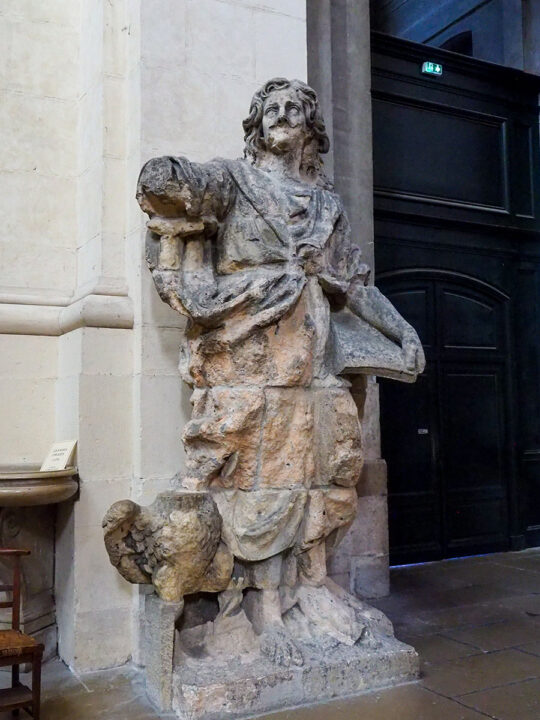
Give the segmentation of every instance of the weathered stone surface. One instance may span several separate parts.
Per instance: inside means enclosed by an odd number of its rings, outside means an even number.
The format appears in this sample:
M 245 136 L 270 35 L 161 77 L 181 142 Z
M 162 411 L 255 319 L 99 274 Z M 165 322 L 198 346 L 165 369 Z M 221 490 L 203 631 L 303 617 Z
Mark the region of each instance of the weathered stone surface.
M 299 388 L 267 388 L 265 392 L 265 414 L 262 432 L 260 486 L 270 488 L 287 488 L 310 487 L 314 474 L 313 445 L 314 441 L 313 414 L 313 392 Z
M 196 661 L 179 652 L 175 659 L 173 707 L 181 720 L 238 720 L 281 708 L 302 705 L 360 693 L 393 684 L 413 680 L 418 676 L 418 658 L 413 648 L 387 636 L 376 649 L 359 646 L 350 647 L 339 645 L 321 654 L 319 648 L 307 655 L 303 667 L 280 668 L 262 659 L 227 662 L 213 660 L 211 664 L 202 660 Z
M 390 586 L 388 572 L 388 555 L 377 554 L 372 556 L 354 557 L 351 560 L 350 577 L 350 590 L 358 597 L 366 599 L 383 597 L 389 594 Z
M 301 548 L 308 549 L 321 544 L 322 540 L 328 538 L 336 531 L 340 531 L 339 535 L 346 531 L 355 518 L 357 507 L 357 500 L 355 488 L 331 487 L 312 489 L 309 494 L 309 508 L 303 528 L 302 543 Z M 326 543 L 327 550 L 331 550 L 341 537 Z
M 104 521 L 107 548 L 114 566 L 131 582 L 151 582 L 163 600 L 200 602 L 197 592 L 219 592 L 214 615 L 183 625 L 177 639 L 175 709 L 184 718 L 235 718 L 266 709 L 340 695 L 410 677 L 416 672 L 415 654 L 392 639 L 392 628 L 383 615 L 361 604 L 327 578 L 327 559 L 357 515 L 357 484 L 364 464 L 358 410 L 341 373 L 378 372 L 410 382 L 424 367 L 419 337 L 377 289 L 368 286 L 369 270 L 353 240 L 343 206 L 323 171 L 320 154 L 327 151 L 329 143 L 316 95 L 304 82 L 275 78 L 256 91 L 245 123 L 245 159 L 194 163 L 182 157 L 155 158 L 146 163 L 139 178 L 137 199 L 149 219 L 146 249 L 148 264 L 160 298 L 189 319 L 180 364 L 183 379 L 194 388 L 192 419 L 185 428 L 186 472 L 175 478 L 176 493 L 164 494 L 149 509 L 124 501 L 112 507 Z
M 223 520 L 223 538 L 235 557 L 252 562 L 270 558 L 293 545 L 303 518 L 308 492 L 302 488 L 291 491 L 262 490 L 249 492 L 237 491 L 224 491 L 215 493 L 214 497 Z
M 348 390 L 342 388 L 318 389 L 315 407 L 316 439 L 315 449 L 317 472 L 317 483 L 323 485 L 335 484 L 339 486 L 350 487 L 357 484 L 363 464 L 361 433 L 356 406 Z
M 315 342 L 315 330 L 312 323 L 306 323 L 307 300 L 302 294 L 293 307 L 280 318 L 278 326 L 254 328 L 251 313 L 241 312 L 234 315 L 229 326 L 203 332 L 195 328 L 187 335 L 190 341 L 189 378 L 197 387 L 246 384 L 255 385 L 295 386 L 309 384 L 312 378 L 313 350 Z M 264 326 L 274 315 L 267 312 L 261 319 Z
M 176 636 L 173 686 L 175 710 L 180 718 L 207 720 L 242 718 L 288 705 L 299 705 L 379 687 L 392 682 L 412 679 L 416 676 L 418 659 L 413 649 L 394 640 L 391 624 L 381 612 L 360 602 L 328 580 L 319 587 L 301 585 L 290 597 L 282 596 L 285 626 L 296 645 L 289 650 L 298 654 L 289 665 L 261 655 L 260 646 L 266 641 L 264 631 L 264 611 L 260 606 L 260 594 L 250 590 L 247 616 L 244 610 L 218 616 L 215 620 L 180 630 Z
M 249 489 L 253 486 L 257 471 L 258 454 L 260 443 L 260 431 L 265 401 L 262 389 L 243 386 L 236 387 L 220 387 L 194 391 L 192 399 L 193 409 L 192 419 L 186 426 L 183 436 L 186 453 L 186 474 L 182 482 L 182 486 L 196 489 L 206 489 L 212 481 L 216 486 Z
M 161 599 L 170 602 L 180 602 L 185 595 L 208 589 L 216 592 L 227 587 L 232 571 L 232 556 L 220 543 L 222 522 L 215 503 L 209 494 L 185 491 L 159 494 L 152 506 L 144 508 L 131 501 L 120 501 L 110 508 L 103 521 L 106 546 L 112 563 L 128 581 L 138 583 L 152 583 Z
M 333 367 L 336 374 L 352 375 L 358 373 L 382 376 L 406 382 L 415 382 L 418 374 L 418 368 L 423 366 L 423 352 L 417 347 L 416 332 L 403 329 L 402 346 L 397 345 L 394 338 L 386 336 L 370 323 L 372 309 L 376 308 L 377 324 L 389 327 L 395 324 L 397 312 L 392 306 L 380 303 L 382 296 L 376 287 L 367 287 L 351 293 L 349 307 L 335 314 L 334 323 L 335 342 L 333 346 Z
M 357 486 L 357 490 L 359 497 L 366 496 L 387 496 L 387 469 L 386 462 L 382 459 L 375 460 L 366 460 L 362 472 L 360 479 Z
M 144 614 L 146 682 L 146 691 L 150 700 L 162 711 L 167 711 L 171 709 L 172 699 L 172 679 L 175 631 L 175 621 L 182 611 L 184 602 L 176 603 L 165 602 L 152 593 L 151 595 L 146 596 Z

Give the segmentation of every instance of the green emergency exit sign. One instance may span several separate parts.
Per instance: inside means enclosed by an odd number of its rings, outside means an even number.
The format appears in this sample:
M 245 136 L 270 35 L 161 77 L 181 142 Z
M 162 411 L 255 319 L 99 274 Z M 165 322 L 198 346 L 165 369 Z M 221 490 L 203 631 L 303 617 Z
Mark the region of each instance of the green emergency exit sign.
M 442 76 L 443 72 L 443 68 L 441 64 L 429 61 L 425 61 L 422 66 L 422 73 L 437 76 Z

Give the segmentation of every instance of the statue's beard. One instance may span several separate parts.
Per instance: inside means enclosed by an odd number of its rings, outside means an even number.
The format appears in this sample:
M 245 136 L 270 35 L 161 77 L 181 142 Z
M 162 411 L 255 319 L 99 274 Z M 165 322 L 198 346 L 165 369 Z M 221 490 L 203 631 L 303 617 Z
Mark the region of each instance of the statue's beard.
M 290 152 L 294 150 L 296 145 L 300 148 L 304 144 L 303 140 L 299 135 L 295 133 L 295 128 L 288 124 L 276 125 L 271 128 L 266 143 L 267 150 L 276 154 L 282 154 Z

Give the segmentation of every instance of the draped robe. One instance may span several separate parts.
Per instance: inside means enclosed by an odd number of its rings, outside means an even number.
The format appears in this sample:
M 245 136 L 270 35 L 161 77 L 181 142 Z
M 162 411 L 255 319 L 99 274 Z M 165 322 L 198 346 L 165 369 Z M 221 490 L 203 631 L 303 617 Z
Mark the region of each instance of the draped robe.
M 137 192 L 141 207 L 149 214 L 199 223 L 200 233 L 178 239 L 178 262 L 169 268 L 161 259 L 161 237 L 150 231 L 147 241 L 147 259 L 161 297 L 190 318 L 180 361 L 181 377 L 193 387 L 193 415 L 182 436 L 186 450 L 186 473 L 178 480 L 181 487 L 212 492 L 223 519 L 223 540 L 238 560 L 252 562 L 264 560 L 291 550 L 304 574 L 315 581 L 325 573 L 325 548 L 338 539 L 355 516 L 356 485 L 362 466 L 361 438 L 357 410 L 348 389 L 348 383 L 334 374 L 331 358 L 333 312 L 343 306 L 351 282 L 368 278 L 369 269 L 362 263 L 358 246 L 353 241 L 340 198 L 326 186 L 275 177 L 243 160 L 216 160 L 200 165 L 184 158 L 162 157 L 149 161 L 142 169 Z

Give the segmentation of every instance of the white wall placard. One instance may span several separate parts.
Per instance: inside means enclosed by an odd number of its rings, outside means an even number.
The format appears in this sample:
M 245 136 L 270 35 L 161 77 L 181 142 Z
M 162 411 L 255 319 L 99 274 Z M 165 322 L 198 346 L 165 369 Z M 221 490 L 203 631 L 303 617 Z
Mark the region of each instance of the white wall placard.
M 40 471 L 54 471 L 66 469 L 73 455 L 77 440 L 70 440 L 68 441 L 58 442 L 53 444 L 49 452 L 40 469 Z

